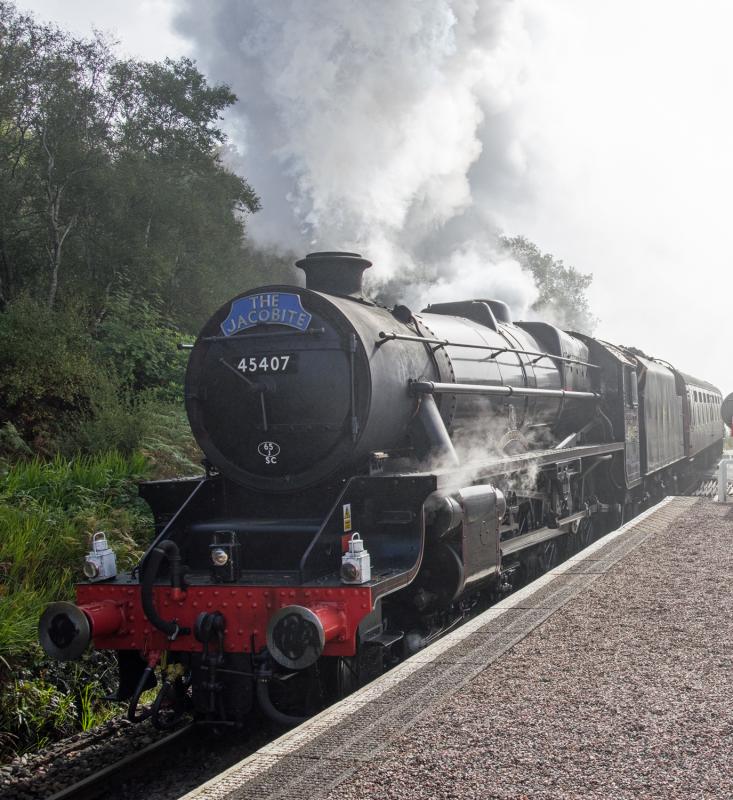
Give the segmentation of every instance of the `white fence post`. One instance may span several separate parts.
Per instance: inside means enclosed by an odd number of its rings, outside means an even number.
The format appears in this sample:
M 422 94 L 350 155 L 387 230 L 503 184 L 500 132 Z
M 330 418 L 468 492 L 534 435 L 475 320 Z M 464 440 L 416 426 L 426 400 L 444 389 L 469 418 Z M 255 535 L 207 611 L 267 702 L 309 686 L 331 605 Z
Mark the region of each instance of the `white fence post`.
M 723 503 L 727 502 L 727 488 L 728 481 L 727 468 L 731 461 L 728 457 L 723 457 L 720 462 L 719 468 L 718 485 L 718 502 Z

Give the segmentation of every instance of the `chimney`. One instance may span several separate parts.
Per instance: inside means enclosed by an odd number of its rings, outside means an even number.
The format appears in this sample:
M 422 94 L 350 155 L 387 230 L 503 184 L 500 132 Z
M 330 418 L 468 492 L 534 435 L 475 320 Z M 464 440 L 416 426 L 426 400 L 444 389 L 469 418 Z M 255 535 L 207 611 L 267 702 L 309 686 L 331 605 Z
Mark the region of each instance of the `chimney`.
M 304 270 L 306 277 L 306 287 L 313 290 L 338 295 L 348 295 L 361 297 L 363 295 L 362 278 L 364 270 L 372 266 L 372 261 L 362 258 L 360 254 L 348 252 L 318 252 L 309 254 L 303 259 L 297 261 L 296 266 Z

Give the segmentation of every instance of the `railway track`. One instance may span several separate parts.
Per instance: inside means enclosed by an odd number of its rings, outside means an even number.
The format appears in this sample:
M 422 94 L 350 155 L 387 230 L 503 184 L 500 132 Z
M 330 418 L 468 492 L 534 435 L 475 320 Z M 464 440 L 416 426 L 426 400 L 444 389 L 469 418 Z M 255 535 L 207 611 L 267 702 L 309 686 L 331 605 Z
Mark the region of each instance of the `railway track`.
M 93 800 L 102 797 L 112 800 L 138 800 L 141 796 L 159 800 L 174 799 L 219 773 L 282 733 L 261 720 L 242 731 L 227 728 L 225 735 L 214 734 L 208 726 L 187 722 L 171 733 L 161 734 L 147 724 L 131 725 L 124 720 L 114 720 L 101 729 L 76 736 L 73 741 L 61 742 L 36 755 L 23 756 L 0 768 L 0 800 Z
M 170 734 L 131 754 L 98 770 L 91 774 L 48 796 L 48 800 L 92 800 L 109 794 L 109 780 L 122 774 L 145 770 L 151 759 L 159 756 L 171 747 L 180 745 L 183 738 L 194 736 L 195 723 L 191 722 Z

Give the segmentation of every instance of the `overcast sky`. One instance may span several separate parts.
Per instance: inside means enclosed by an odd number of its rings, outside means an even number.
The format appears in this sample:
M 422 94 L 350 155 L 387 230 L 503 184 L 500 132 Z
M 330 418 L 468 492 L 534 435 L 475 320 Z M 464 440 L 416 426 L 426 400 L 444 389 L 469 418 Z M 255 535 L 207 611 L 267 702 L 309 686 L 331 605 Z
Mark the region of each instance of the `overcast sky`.
M 125 4 L 83 0 L 27 0 L 18 6 L 83 35 L 94 26 L 116 34 L 124 54 L 150 59 L 191 54 L 212 79 L 231 83 L 241 100 L 227 122 L 240 151 L 239 165 L 264 200 L 265 211 L 251 220 L 253 232 L 291 244 L 327 243 L 333 248 L 365 241 L 387 261 L 419 239 L 423 252 L 429 242 L 426 218 L 433 214 L 463 235 L 461 250 L 466 271 L 485 251 L 467 225 L 495 224 L 510 234 L 524 234 L 544 250 L 595 276 L 589 295 L 601 338 L 638 347 L 714 383 L 726 393 L 733 390 L 733 268 L 733 102 L 733 50 L 728 43 L 733 25 L 733 3 L 715 0 L 694 7 L 679 1 L 519 0 L 515 4 L 486 0 L 476 14 L 472 0 L 399 0 L 349 5 L 341 0 L 281 0 L 270 5 L 239 0 L 129 0 Z M 363 196 L 364 224 L 380 232 L 372 241 L 359 231 L 334 242 L 339 230 L 348 231 L 351 198 L 339 196 L 338 176 L 352 176 Z M 357 117 L 344 139 L 331 129 L 332 147 L 324 148 L 316 121 L 331 97 L 340 112 Z M 347 28 L 359 58 L 340 53 L 328 27 Z M 370 129 L 364 110 L 368 105 L 382 96 L 391 110 Z M 382 148 L 378 165 L 361 158 L 360 130 Z M 329 63 L 319 62 L 330 51 L 338 62 L 342 82 L 330 84 Z M 352 83 L 340 98 L 345 64 L 373 94 Z M 517 283 L 508 266 L 499 263 L 497 274 Z M 411 58 L 396 60 L 408 47 L 400 38 L 403 24 Z M 328 221 L 340 207 L 339 228 Z M 387 169 L 390 147 L 399 157 Z

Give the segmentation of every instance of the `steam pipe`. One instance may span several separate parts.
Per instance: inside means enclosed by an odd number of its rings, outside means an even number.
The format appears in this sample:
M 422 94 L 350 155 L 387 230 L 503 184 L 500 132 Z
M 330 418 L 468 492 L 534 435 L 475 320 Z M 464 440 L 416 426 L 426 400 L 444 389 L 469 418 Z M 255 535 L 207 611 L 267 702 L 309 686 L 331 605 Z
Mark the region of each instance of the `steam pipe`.
M 156 611 L 153 600 L 153 587 L 160 565 L 165 557 L 169 559 L 174 600 L 182 595 L 182 565 L 180 551 L 177 544 L 169 538 L 158 543 L 152 550 L 146 562 L 141 582 L 141 599 L 144 612 L 149 621 L 157 628 L 167 635 L 170 640 L 174 640 L 180 632 L 189 633 L 188 629 L 181 629 L 175 620 L 164 620 Z
M 135 723 L 141 722 L 148 718 L 152 713 L 152 708 L 145 709 L 138 715 L 137 708 L 142 693 L 147 689 L 155 686 L 156 682 L 154 671 L 160 657 L 160 651 L 152 651 L 149 656 L 147 665 L 142 673 L 128 707 L 127 716 L 128 721 Z
M 436 457 L 444 462 L 446 466 L 458 466 L 460 462 L 443 420 L 435 402 L 433 395 L 429 393 L 424 395 L 421 399 L 416 421 L 420 424 L 427 440 L 430 450 L 430 455 Z

